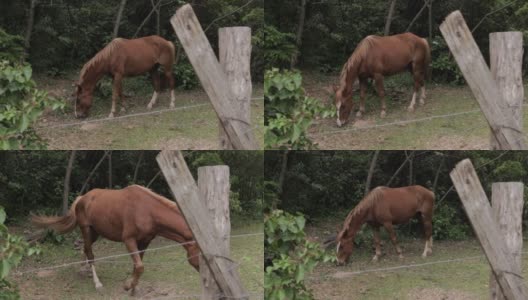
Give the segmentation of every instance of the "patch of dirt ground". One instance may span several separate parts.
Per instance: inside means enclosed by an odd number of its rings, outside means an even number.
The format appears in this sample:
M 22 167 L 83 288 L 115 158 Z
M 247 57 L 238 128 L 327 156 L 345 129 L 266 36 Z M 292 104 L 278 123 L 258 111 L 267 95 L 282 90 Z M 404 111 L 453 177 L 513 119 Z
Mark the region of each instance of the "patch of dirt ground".
M 466 292 L 454 290 L 447 290 L 439 288 L 417 288 L 411 290 L 408 294 L 407 299 L 410 300 L 479 300 L 479 298 Z

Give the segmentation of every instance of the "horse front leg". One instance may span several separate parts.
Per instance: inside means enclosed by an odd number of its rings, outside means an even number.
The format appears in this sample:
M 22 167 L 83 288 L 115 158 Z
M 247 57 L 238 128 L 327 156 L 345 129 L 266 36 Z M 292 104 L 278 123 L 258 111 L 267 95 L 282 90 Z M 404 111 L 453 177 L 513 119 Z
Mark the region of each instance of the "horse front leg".
M 109 115 L 109 118 L 113 118 L 115 114 L 116 111 L 116 107 L 119 96 L 120 98 L 121 91 L 122 85 L 121 87 L 122 79 L 122 75 L 120 74 L 115 74 L 113 80 L 112 105 L 111 110 L 111 111 Z
M 131 290 L 130 295 L 133 296 L 135 295 L 135 289 L 138 283 L 139 279 L 141 275 L 144 271 L 144 266 L 142 262 L 141 255 L 137 252 L 139 251 L 137 242 L 133 239 L 129 239 L 124 242 L 126 246 L 128 251 L 131 253 L 131 257 L 134 263 L 132 278 L 125 283 L 124 288 L 126 291 Z
M 160 76 L 158 71 L 156 67 L 155 69 L 151 70 L 150 75 L 151 73 L 152 83 L 154 88 L 154 92 L 152 97 L 147 107 L 148 110 L 151 110 L 153 106 L 156 102 L 158 96 L 160 92 L 160 85 L 161 87 L 160 80 Z
M 373 232 L 373 237 L 375 245 L 375 255 L 372 260 L 373 262 L 377 262 L 379 258 L 381 255 L 381 246 L 380 235 L 379 237 L 380 230 L 379 226 L 372 226 Z
M 388 222 L 383 224 L 390 236 L 390 238 L 394 246 L 395 247 L 400 259 L 403 259 L 402 251 L 397 242 L 396 236 L 392 223 Z
M 375 82 L 378 94 L 381 99 L 381 110 L 380 117 L 383 118 L 386 116 L 386 112 L 385 93 L 383 83 L 383 75 L 381 74 L 375 74 L 374 77 Z
M 94 256 L 92 250 L 92 245 L 96 240 L 98 236 L 96 232 L 92 230 L 89 226 L 80 227 L 84 242 L 84 252 L 86 256 L 88 264 L 91 266 L 92 275 L 96 290 L 100 291 L 103 287 L 98 277 L 96 272 L 95 267 L 93 260 L 94 260 Z
M 360 86 L 360 107 L 356 115 L 356 117 L 361 118 L 365 111 L 365 101 L 367 86 L 367 79 L 361 79 L 359 80 Z

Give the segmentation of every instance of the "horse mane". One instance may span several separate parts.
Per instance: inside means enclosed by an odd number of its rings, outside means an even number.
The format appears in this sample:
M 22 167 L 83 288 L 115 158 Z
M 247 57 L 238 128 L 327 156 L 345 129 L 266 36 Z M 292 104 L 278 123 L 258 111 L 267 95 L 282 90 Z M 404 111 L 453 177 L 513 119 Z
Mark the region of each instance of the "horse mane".
M 99 64 L 110 57 L 122 43 L 125 40 L 122 38 L 115 38 L 101 50 L 91 59 L 85 64 L 81 70 L 80 75 L 80 84 L 84 81 L 84 77 L 87 71 L 93 67 L 94 66 Z
M 372 42 L 377 37 L 373 35 L 369 35 L 362 40 L 357 46 L 352 54 L 344 65 L 340 74 L 340 85 L 343 89 L 347 84 L 348 75 L 353 67 L 360 63 L 360 62 L 366 58 L 367 54 L 372 46 Z
M 129 187 L 135 187 L 140 189 L 150 195 L 161 203 L 167 207 L 171 209 L 176 209 L 179 213 L 179 209 L 176 203 L 160 195 L 145 187 L 138 185 L 132 185 Z
M 370 208 L 381 199 L 383 195 L 383 190 L 387 188 L 383 186 L 379 186 L 369 192 L 354 208 L 347 216 L 344 222 L 343 228 L 337 237 L 341 238 L 344 233 L 350 226 L 352 220 L 366 210 Z

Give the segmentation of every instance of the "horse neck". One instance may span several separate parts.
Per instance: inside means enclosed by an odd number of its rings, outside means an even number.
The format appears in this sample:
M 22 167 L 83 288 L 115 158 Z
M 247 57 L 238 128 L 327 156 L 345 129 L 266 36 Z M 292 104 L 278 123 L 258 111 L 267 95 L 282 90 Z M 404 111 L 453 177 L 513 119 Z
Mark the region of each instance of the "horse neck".
M 104 76 L 105 72 L 104 68 L 103 68 L 102 64 L 98 64 L 92 66 L 87 70 L 86 71 L 81 79 L 81 85 L 82 89 L 90 92 L 91 93 L 94 89 L 98 81 Z
M 351 213 L 347 219 L 348 224 L 344 226 L 348 226 L 348 230 L 346 232 L 346 237 L 355 237 L 356 233 L 360 230 L 362 226 L 366 221 L 370 208 L 367 208 L 359 210 L 354 209 Z
M 339 89 L 340 89 L 343 96 L 346 97 L 350 95 L 352 93 L 353 89 L 353 85 L 356 79 L 357 79 L 358 69 L 358 64 L 353 64 L 351 63 L 352 57 L 347 63 L 347 65 L 343 68 L 346 68 L 342 71 L 344 72 L 340 81 L 340 85 Z

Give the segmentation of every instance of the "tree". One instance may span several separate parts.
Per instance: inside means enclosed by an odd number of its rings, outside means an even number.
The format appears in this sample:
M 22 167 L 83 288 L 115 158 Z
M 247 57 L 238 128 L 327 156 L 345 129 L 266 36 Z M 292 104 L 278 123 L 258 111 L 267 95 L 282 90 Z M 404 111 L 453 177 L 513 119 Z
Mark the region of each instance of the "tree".
M 70 153 L 70 158 L 69 156 L 68 164 L 66 169 L 66 173 L 64 181 L 63 196 L 62 215 L 66 215 L 68 212 L 69 203 L 68 202 L 69 198 L 70 184 L 70 180 L 74 162 L 75 158 L 76 151 L 72 150 Z
M 121 0 L 121 2 L 117 13 L 116 20 L 114 26 L 112 37 L 114 38 L 118 37 L 118 33 L 120 25 L 123 12 L 126 5 L 127 0 Z
M 384 30 L 384 34 L 385 36 L 389 35 L 390 31 L 390 28 L 394 13 L 397 0 L 389 0 L 390 2 L 389 9 L 386 21 Z

